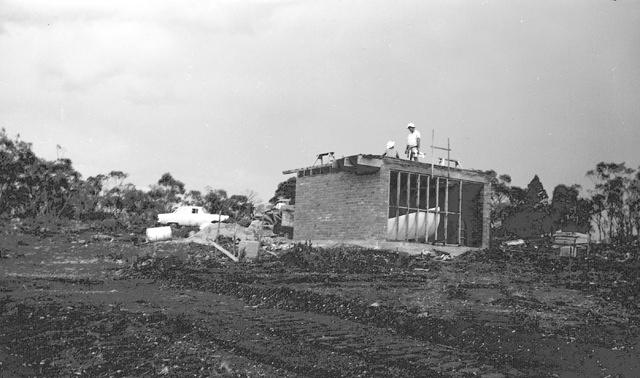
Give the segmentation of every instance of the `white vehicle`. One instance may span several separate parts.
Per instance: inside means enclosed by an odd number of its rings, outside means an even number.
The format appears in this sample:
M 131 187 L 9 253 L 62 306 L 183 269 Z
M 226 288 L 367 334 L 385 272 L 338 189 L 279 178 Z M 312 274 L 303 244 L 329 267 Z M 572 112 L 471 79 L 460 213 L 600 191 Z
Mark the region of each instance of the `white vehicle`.
M 223 222 L 229 218 L 227 215 L 209 214 L 203 207 L 197 206 L 180 206 L 171 213 L 158 214 L 158 223 L 162 224 L 186 226 L 200 226 L 217 222 Z

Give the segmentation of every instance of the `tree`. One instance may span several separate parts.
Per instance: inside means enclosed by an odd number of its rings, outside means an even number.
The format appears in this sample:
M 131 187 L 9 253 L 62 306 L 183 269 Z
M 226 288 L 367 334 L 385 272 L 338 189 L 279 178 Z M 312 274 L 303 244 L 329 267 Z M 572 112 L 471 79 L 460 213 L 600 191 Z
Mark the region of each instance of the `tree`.
M 505 231 L 513 236 L 525 238 L 532 237 L 538 237 L 542 235 L 551 233 L 553 229 L 552 219 L 549 213 L 548 196 L 538 176 L 536 174 L 525 189 L 515 188 L 511 188 L 510 192 L 512 203 L 504 222 Z
M 595 193 L 590 200 L 592 205 L 592 218 L 595 222 L 598 230 L 598 235 L 600 240 L 604 239 L 605 233 L 605 229 L 607 226 L 607 220 L 605 216 L 606 207 L 605 202 L 605 196 L 600 193 Z
M 167 172 L 162 175 L 157 184 L 164 188 L 173 193 L 180 194 L 185 194 L 185 184 L 180 181 L 173 178 L 171 174 Z
M 98 210 L 101 199 L 101 193 L 103 189 L 103 183 L 105 179 L 105 175 L 100 174 L 96 176 L 91 176 L 86 179 L 79 182 L 75 194 L 71 197 L 69 206 L 74 210 L 73 218 L 80 219 L 93 216 Z
M 254 207 L 254 209 L 262 202 L 260 198 L 258 197 L 258 193 L 252 190 L 246 190 L 243 195 L 247 197 L 248 202 L 250 202 Z
M 512 186 L 509 190 L 509 194 L 510 204 L 512 208 L 517 208 L 522 206 L 525 204 L 527 195 L 527 190 L 520 187 L 518 187 Z
M 31 144 L 20 141 L 18 136 L 13 140 L 7 136 L 5 128 L 0 130 L 0 213 L 11 216 L 18 215 L 22 215 L 25 211 L 25 207 L 30 203 L 31 197 L 31 192 L 29 186 L 32 183 L 38 183 L 33 175 L 36 171 L 36 165 L 40 162 L 31 149 Z
M 185 187 L 184 183 L 176 179 L 169 173 L 164 173 L 158 181 L 156 185 L 152 186 L 149 192 L 149 195 L 158 202 L 163 211 L 170 211 L 171 209 L 182 201 L 182 196 L 185 192 Z
M 491 218 L 490 216 L 491 229 L 495 230 L 502 225 L 506 212 L 511 203 L 510 198 L 510 190 L 511 176 L 504 174 L 499 176 L 495 170 L 489 170 L 484 172 L 485 174 L 489 176 L 491 187 L 490 210 Z
M 510 236 L 522 238 L 531 238 L 538 237 L 545 233 L 544 228 L 545 230 L 547 219 L 543 213 L 535 211 L 531 211 L 531 209 L 521 209 L 521 210 L 510 215 L 505 221 L 505 229 Z
M 117 171 L 113 170 L 106 176 L 105 177 L 104 182 L 104 186 L 116 187 L 120 187 L 124 184 L 124 180 L 128 177 L 128 174 L 123 172 L 124 171 Z
M 187 192 L 184 197 L 183 199 L 183 203 L 187 205 L 198 206 L 203 206 L 204 204 L 204 199 L 200 191 L 196 190 L 192 190 L 188 192 Z
M 576 224 L 578 232 L 589 233 L 592 229 L 592 221 L 594 213 L 594 204 L 592 200 L 588 198 L 578 198 L 576 209 Z
M 205 209 L 211 213 L 219 213 L 229 215 L 233 221 L 249 224 L 254 212 L 255 206 L 250 195 L 239 195 L 235 194 L 228 197 L 226 190 L 216 189 L 208 189 L 208 190 L 203 199 Z
M 247 196 L 243 195 L 233 195 L 227 199 L 227 208 L 233 217 L 236 221 L 243 220 L 250 220 L 253 215 L 254 206 L 249 200 Z
M 540 180 L 538 176 L 534 174 L 534 177 L 527 186 L 526 192 L 525 203 L 526 205 L 536 209 L 541 209 L 548 205 L 548 201 L 549 197 Z
M 211 213 L 226 213 L 229 211 L 226 209 L 227 203 L 227 193 L 225 190 L 217 189 L 209 189 L 204 197 L 204 205 L 205 209 Z
M 626 167 L 625 163 L 611 163 L 599 162 L 594 170 L 589 170 L 586 175 L 594 181 L 595 187 L 593 191 L 593 198 L 597 198 L 599 202 L 594 204 L 600 212 L 599 217 L 604 219 L 608 227 L 608 238 L 616 240 L 620 242 L 625 242 L 631 239 L 634 233 L 633 217 L 634 205 L 633 205 L 637 189 L 633 178 L 634 169 Z M 639 232 L 636 227 L 635 232 Z
M 529 231 L 534 218 L 539 220 L 534 221 L 541 224 L 542 220 L 532 216 L 520 214 L 523 210 L 528 197 L 529 189 L 525 189 L 515 186 L 511 186 L 511 177 L 507 174 L 498 175 L 494 170 L 489 170 L 484 172 L 489 178 L 492 190 L 490 201 L 492 235 L 500 236 L 506 234 L 524 237 L 525 233 L 528 236 L 534 235 Z M 535 176 L 532 185 L 538 189 L 539 179 Z
M 554 188 L 550 210 L 553 221 L 554 230 L 586 232 L 591 229 L 590 220 L 591 219 L 592 205 L 591 201 L 583 198 L 579 198 L 580 185 L 574 185 L 568 186 L 561 184 Z
M 274 195 L 268 202 L 275 205 L 278 201 L 282 199 L 286 199 L 290 200 L 290 204 L 295 205 L 296 183 L 296 176 L 291 177 L 285 181 L 279 183 Z
M 33 216 L 50 215 L 56 217 L 73 215 L 74 211 L 69 202 L 81 183 L 80 174 L 73 169 L 71 159 L 58 159 L 54 161 L 49 161 L 36 157 L 31 148 L 31 144 L 20 140 L 19 135 L 13 140 L 7 136 L 6 132 L 3 128 L 0 132 L 0 214 L 11 216 Z
M 154 201 L 148 193 L 138 189 L 132 184 L 126 184 L 122 190 L 122 212 L 130 222 L 143 222 L 147 224 L 154 222 L 157 214 L 162 210 L 156 201 Z
M 635 175 L 629 184 L 629 194 L 628 198 L 629 214 L 631 220 L 632 226 L 635 230 L 636 237 L 639 242 L 640 240 L 640 166 Z
M 124 205 L 123 201 L 125 184 L 124 181 L 129 175 L 121 171 L 112 171 L 105 175 L 101 175 L 102 179 L 102 194 L 100 202 L 101 210 L 112 214 L 118 217 L 124 210 Z
M 53 162 L 41 161 L 39 164 L 39 168 L 40 179 L 42 183 L 34 205 L 38 207 L 36 211 L 38 215 L 52 215 L 59 218 L 62 215 L 69 217 L 73 215 L 73 209 L 68 206 L 69 201 L 80 185 L 80 174 L 72 168 L 72 163 L 70 159 L 59 159 Z

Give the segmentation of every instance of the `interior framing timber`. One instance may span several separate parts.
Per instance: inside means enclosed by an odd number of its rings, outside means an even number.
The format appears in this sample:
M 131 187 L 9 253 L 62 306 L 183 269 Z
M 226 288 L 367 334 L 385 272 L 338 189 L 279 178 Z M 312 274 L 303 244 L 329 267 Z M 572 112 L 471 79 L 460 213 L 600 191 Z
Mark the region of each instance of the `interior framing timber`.
M 462 207 L 463 187 L 465 180 L 453 179 L 427 174 L 396 170 L 390 170 L 389 188 L 391 196 L 395 197 L 395 204 L 391 204 L 388 211 L 389 217 L 394 217 L 395 234 L 388 236 L 387 241 L 411 241 L 436 244 L 459 246 L 465 245 L 469 238 L 463 238 L 463 220 Z M 434 218 L 439 220 L 431 238 L 428 231 L 429 225 L 428 219 L 429 214 L 434 214 Z M 425 213 L 425 228 L 426 234 L 422 239 L 420 233 L 420 217 L 421 213 Z M 449 220 L 450 216 L 455 216 L 458 220 L 449 236 Z M 425 200 L 424 205 L 421 205 L 423 179 L 426 183 Z M 451 208 L 449 203 L 451 198 L 454 194 L 458 196 L 454 209 Z M 431 190 L 435 195 L 435 203 L 431 206 Z M 410 225 L 410 214 L 416 214 Z M 466 181 L 467 184 L 476 183 L 472 181 Z M 405 215 L 404 222 L 399 220 Z M 413 225 L 414 231 L 409 231 Z M 443 200 L 442 207 L 439 201 Z

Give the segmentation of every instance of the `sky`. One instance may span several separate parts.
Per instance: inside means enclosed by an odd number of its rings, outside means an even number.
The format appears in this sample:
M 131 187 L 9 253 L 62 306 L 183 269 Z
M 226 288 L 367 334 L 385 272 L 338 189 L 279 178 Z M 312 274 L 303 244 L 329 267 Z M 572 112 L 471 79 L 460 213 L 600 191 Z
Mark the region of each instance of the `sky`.
M 409 121 L 422 133 L 422 145 L 442 145 L 450 141 L 453 155 L 465 168 L 495 171 L 511 175 L 514 185 L 525 186 L 537 173 L 550 196 L 556 184 L 590 184 L 584 173 L 601 161 L 624 162 L 636 169 L 640 164 L 640 0 L 528 0 L 358 1 L 312 0 L 174 1 L 0 0 L 0 125 L 11 135 L 33 143 L 34 152 L 45 159 L 69 158 L 83 177 L 119 170 L 129 174 L 128 181 L 145 190 L 166 172 L 185 183 L 187 190 L 224 189 L 230 194 L 254 193 L 264 202 L 272 196 L 278 183 L 288 178 L 281 171 L 313 165 L 317 154 L 333 150 L 338 157 L 361 153 L 381 155 L 388 140 L 394 140 L 403 152 Z

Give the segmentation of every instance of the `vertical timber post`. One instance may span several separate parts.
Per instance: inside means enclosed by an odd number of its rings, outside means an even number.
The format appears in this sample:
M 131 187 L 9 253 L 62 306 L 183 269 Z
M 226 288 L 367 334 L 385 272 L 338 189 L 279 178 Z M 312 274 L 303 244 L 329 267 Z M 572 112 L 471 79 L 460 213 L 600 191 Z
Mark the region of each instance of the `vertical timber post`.
M 462 180 L 460 180 L 459 183 L 459 191 L 458 212 L 458 245 L 462 245 L 461 241 L 462 219 L 461 209 L 462 199 Z
M 439 204 L 439 191 L 440 177 L 436 177 L 436 184 L 435 191 L 436 197 L 435 201 L 434 216 L 436 227 L 434 234 L 434 243 L 437 243 L 438 239 L 439 217 L 440 213 Z
M 399 214 L 400 186 L 400 173 L 398 170 L 396 173 L 395 171 L 396 177 L 396 208 L 395 212 L 396 212 L 395 218 L 396 226 L 396 231 L 395 240 L 399 240 Z
M 410 173 L 406 173 L 406 206 L 405 225 L 405 236 L 404 240 L 408 242 L 409 232 L 409 217 L 410 209 L 409 211 L 410 205 L 410 183 L 411 175 Z
M 449 178 L 447 178 L 445 182 L 446 189 L 445 194 L 445 212 L 444 233 L 444 244 L 448 244 L 448 219 L 449 211 L 448 207 L 449 191 L 450 190 L 449 183 Z
M 421 179 L 421 175 L 417 173 L 416 178 L 417 182 L 416 203 L 416 209 L 415 230 L 415 241 L 418 242 L 419 238 L 419 226 L 420 204 L 420 191 L 421 187 L 420 183 Z
M 431 153 L 431 177 L 433 177 L 433 167 L 435 162 L 434 149 L 435 144 L 434 140 L 435 136 L 435 131 L 436 130 L 432 129 L 432 134 Z
M 430 192 L 429 194 L 430 188 L 430 181 L 432 177 L 433 176 L 428 176 L 426 194 L 426 218 L 425 222 L 426 226 L 425 233 L 425 242 L 428 243 L 429 241 L 429 200 Z

